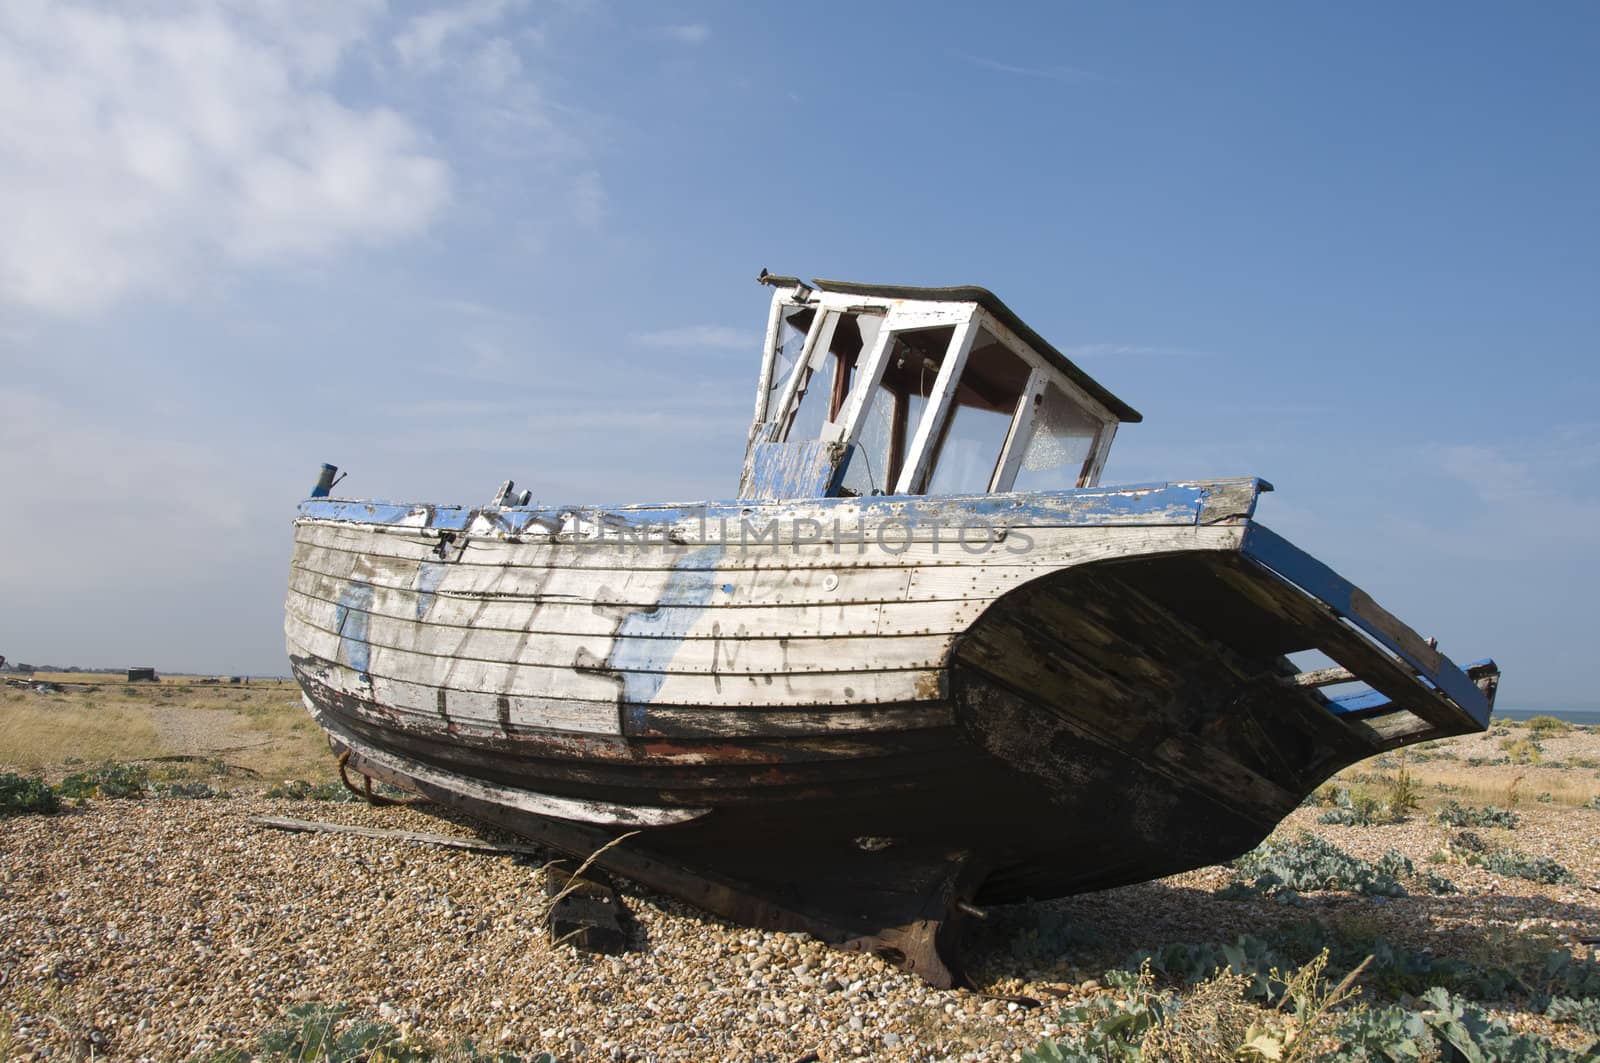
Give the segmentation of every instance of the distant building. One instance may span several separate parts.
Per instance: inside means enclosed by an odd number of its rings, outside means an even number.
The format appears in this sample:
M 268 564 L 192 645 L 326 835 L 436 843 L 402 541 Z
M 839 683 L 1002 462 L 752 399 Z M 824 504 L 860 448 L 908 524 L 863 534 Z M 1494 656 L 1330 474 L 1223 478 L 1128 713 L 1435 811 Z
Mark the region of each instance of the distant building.
M 127 671 L 127 682 L 154 682 L 158 681 L 156 670 L 152 667 L 129 667 Z

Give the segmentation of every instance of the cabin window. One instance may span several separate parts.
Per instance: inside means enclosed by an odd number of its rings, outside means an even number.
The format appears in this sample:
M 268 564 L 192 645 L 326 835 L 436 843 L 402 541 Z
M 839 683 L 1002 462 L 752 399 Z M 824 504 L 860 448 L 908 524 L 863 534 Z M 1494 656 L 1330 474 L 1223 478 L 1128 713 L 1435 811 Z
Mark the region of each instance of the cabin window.
M 985 331 L 979 332 L 958 383 L 933 456 L 932 473 L 926 491 L 933 494 L 974 494 L 990 490 L 1003 449 L 1018 411 L 1030 373 L 1029 365 Z
M 828 337 L 828 325 L 824 325 L 823 338 L 829 340 L 826 352 L 814 352 L 810 367 L 800 382 L 784 438 L 788 441 L 806 441 L 820 438 L 824 425 L 837 419 L 846 400 L 860 359 L 875 341 L 883 320 L 881 316 L 846 312 L 836 314 L 837 320 Z
M 765 419 L 775 419 L 778 415 L 783 393 L 802 352 L 806 336 L 816 313 L 813 309 L 803 307 L 784 310 L 781 319 L 765 407 Z
M 1051 383 L 1040 395 L 1031 426 L 1031 434 L 1011 489 L 1017 491 L 1043 491 L 1068 489 L 1085 486 L 1097 438 L 1104 425 L 1057 385 Z
M 939 369 L 955 330 L 951 326 L 897 333 L 886 359 L 883 375 L 864 410 L 855 453 L 846 472 L 842 490 L 848 495 L 892 494 L 904 467 L 908 446 L 915 437 L 939 374 Z

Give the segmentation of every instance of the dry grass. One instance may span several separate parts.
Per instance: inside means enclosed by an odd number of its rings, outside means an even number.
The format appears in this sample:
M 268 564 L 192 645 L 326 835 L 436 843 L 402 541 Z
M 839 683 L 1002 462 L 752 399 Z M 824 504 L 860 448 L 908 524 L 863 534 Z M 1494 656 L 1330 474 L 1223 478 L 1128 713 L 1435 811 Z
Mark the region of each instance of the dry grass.
M 0 764 L 32 773 L 63 764 L 69 756 L 81 761 L 128 760 L 159 756 L 170 752 L 160 739 L 158 729 L 144 712 L 120 706 L 85 704 L 83 698 L 72 695 L 42 695 L 8 690 L 0 702 Z
M 230 788 L 238 788 L 242 779 L 257 775 L 264 785 L 291 777 L 323 782 L 333 778 L 336 768 L 321 733 L 301 705 L 297 686 L 289 680 L 253 680 L 247 685 L 202 682 L 199 677 L 164 677 L 160 682 L 130 684 L 120 675 L 56 673 L 35 675 L 33 680 L 62 684 L 63 693 L 50 693 L 0 686 L 0 769 L 60 776 L 83 764 L 191 757 L 167 762 L 163 775 L 197 778 L 220 773 L 230 775 Z
M 1584 805 L 1600 792 L 1600 730 L 1575 726 L 1556 733 L 1542 733 L 1519 722 L 1496 721 L 1488 732 L 1425 743 L 1405 752 L 1366 760 L 1340 773 L 1335 780 L 1356 789 L 1381 790 L 1402 766 L 1409 773 L 1431 806 L 1451 798 L 1465 804 L 1525 807 L 1540 805 L 1575 808 Z M 1517 762 L 1518 751 L 1538 758 L 1531 762 Z M 1537 740 L 1537 747 L 1522 744 Z

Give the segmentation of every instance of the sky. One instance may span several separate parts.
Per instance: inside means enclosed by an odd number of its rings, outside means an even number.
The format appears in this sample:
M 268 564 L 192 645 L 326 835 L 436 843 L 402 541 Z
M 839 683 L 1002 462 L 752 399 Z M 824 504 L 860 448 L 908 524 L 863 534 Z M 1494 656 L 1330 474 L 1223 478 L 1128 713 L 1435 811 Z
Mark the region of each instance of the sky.
M 767 307 L 758 271 L 914 285 L 982 284 L 1146 417 L 1120 431 L 1103 484 L 1256 475 L 1276 484 L 1257 516 L 1359 584 L 1458 661 L 1496 657 L 1505 708 L 1600 709 L 1591 663 L 1600 565 L 1600 7 L 1590 4 L 1008 4 L 825 4 L 472 0 L 452 5 L 223 0 L 105 4 L 8 0 L 0 6 L 0 484 L 0 653 L 24 662 L 282 675 L 281 609 L 294 510 L 325 460 L 349 470 L 338 494 L 410 501 L 486 502 L 507 477 L 545 503 L 686 501 L 735 495 Z

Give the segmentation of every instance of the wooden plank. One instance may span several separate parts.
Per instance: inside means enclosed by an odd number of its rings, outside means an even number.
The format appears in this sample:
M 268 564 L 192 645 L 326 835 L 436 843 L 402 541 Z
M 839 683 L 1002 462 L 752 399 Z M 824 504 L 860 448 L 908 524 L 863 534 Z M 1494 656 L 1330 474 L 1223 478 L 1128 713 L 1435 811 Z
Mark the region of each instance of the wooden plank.
M 1044 391 L 1053 375 L 1042 368 L 1034 368 L 1030 373 L 1020 401 L 1021 416 L 1015 417 L 1007 435 L 990 489 L 995 492 L 1006 492 L 1010 491 L 1029 447 L 1036 427 L 1039 408 Z
M 1266 567 L 1241 558 L 1236 564 L 1217 566 L 1218 576 L 1271 614 L 1300 628 L 1308 648 L 1318 649 L 1398 705 L 1450 733 L 1457 734 L 1479 729 L 1471 718 L 1456 705 L 1423 686 L 1406 667 L 1345 626 L 1336 611 L 1286 582 Z M 1236 565 L 1250 565 L 1248 572 Z
M 819 307 L 814 315 L 806 336 L 776 408 L 769 408 L 767 412 L 767 428 L 762 438 L 768 441 L 781 441 L 786 431 L 789 411 L 793 406 L 796 395 L 809 375 L 814 354 L 819 345 L 826 351 L 837 323 L 838 314 L 825 311 Z
M 434 593 L 502 597 L 552 598 L 643 608 L 677 604 L 716 606 L 723 602 L 759 605 L 869 603 L 915 599 L 962 600 L 987 594 L 988 590 L 968 591 L 974 578 L 1000 589 L 1067 565 L 1154 552 L 1193 549 L 1236 550 L 1242 529 L 1234 524 L 1201 529 L 1190 526 L 1137 528 L 1063 529 L 1011 528 L 998 543 L 987 543 L 989 533 L 979 530 L 969 536 L 968 549 L 945 547 L 936 559 L 889 564 L 872 555 L 819 558 L 808 566 L 783 549 L 770 552 L 762 566 L 752 551 L 744 564 L 710 568 L 697 554 L 680 567 L 602 569 L 519 563 L 526 555 L 508 544 L 482 557 L 486 564 L 450 564 L 439 576 Z M 316 573 L 402 590 L 415 589 L 422 566 L 436 563 L 428 557 L 409 559 L 331 548 L 298 542 L 291 563 Z M 885 543 L 895 544 L 894 535 L 886 532 Z
M 670 536 L 672 542 L 740 544 L 750 541 L 744 521 L 765 532 L 765 525 L 778 525 L 777 541 L 787 544 L 792 540 L 782 532 L 804 521 L 814 521 L 848 540 L 859 539 L 859 527 L 896 519 L 922 526 L 936 520 L 952 527 L 964 520 L 986 520 L 1031 527 L 1086 527 L 1193 524 L 1220 491 L 1268 489 L 1258 480 L 1221 480 L 1004 495 L 850 497 L 747 504 L 698 503 L 687 506 L 555 507 L 506 509 L 372 503 L 319 499 L 302 502 L 300 525 L 311 524 L 349 531 L 391 533 L 422 543 L 430 553 L 438 550 L 442 534 L 457 539 L 587 547 L 601 524 L 612 541 L 629 537 L 636 543 L 647 533 L 658 546 Z
M 974 315 L 957 324 L 936 378 L 930 401 L 926 405 L 906 458 L 899 483 L 896 488 L 896 494 L 916 494 L 922 491 L 928 475 L 932 459 L 931 450 L 946 417 L 977 332 Z
M 904 601 L 873 603 L 828 602 L 769 604 L 724 601 L 712 606 L 662 604 L 647 612 L 649 634 L 662 638 L 711 639 L 727 634 L 752 639 L 868 636 L 872 635 L 959 634 L 988 603 L 977 598 L 943 602 Z M 557 635 L 608 635 L 618 628 L 618 615 L 614 610 L 564 599 L 482 598 L 448 591 L 422 592 L 406 588 L 373 586 L 369 612 L 404 620 L 422 617 L 432 624 Z M 290 608 L 303 614 L 317 603 L 337 603 L 350 587 L 350 581 L 292 566 L 289 579 Z M 644 637 L 643 625 L 634 632 Z
M 585 874 L 582 864 L 576 872 L 559 863 L 546 864 L 546 894 L 551 902 L 545 916 L 552 943 L 568 944 L 583 951 L 602 954 L 614 954 L 622 951 L 627 941 L 621 923 L 621 905 L 616 893 L 591 873 Z
M 523 813 L 609 826 L 640 827 L 687 823 L 706 815 L 710 810 L 704 807 L 667 807 L 562 797 L 489 782 L 452 772 L 380 750 L 359 740 L 330 720 L 326 714 L 318 714 L 317 722 L 363 761 L 376 766 L 382 776 L 396 776 L 444 790 L 464 798 Z M 367 771 L 359 763 L 356 770 Z
M 763 341 L 761 367 L 758 379 L 755 406 L 749 440 L 753 441 L 761 426 L 766 420 L 773 373 L 775 369 L 778 340 L 780 334 L 784 310 L 788 305 L 780 293 L 774 293 L 769 309 L 767 325 Z
M 825 431 L 825 438 L 851 444 L 858 443 L 862 429 L 864 413 L 875 397 L 893 346 L 894 333 L 886 322 L 880 327 L 873 344 L 860 362 L 850 397 L 836 422 L 831 425 L 832 432 Z
M 1261 525 L 1251 525 L 1241 548 L 1246 556 L 1312 596 L 1322 608 L 1351 621 L 1450 697 L 1477 729 L 1486 726 L 1490 707 L 1484 694 L 1464 672 L 1362 591 L 1329 568 Z
M 475 694 L 473 711 L 483 719 L 499 719 L 503 707 L 514 725 L 560 726 L 544 717 L 520 721 L 518 706 L 557 706 L 564 710 L 571 730 L 609 730 L 619 725 L 604 720 L 600 706 L 626 704 L 720 708 L 807 708 L 819 706 L 862 706 L 932 700 L 939 698 L 940 667 L 863 671 L 845 668 L 832 672 L 796 673 L 782 676 L 683 674 L 611 671 L 599 661 L 593 674 L 566 668 L 518 665 L 423 656 L 376 646 L 352 661 L 352 644 L 297 627 L 287 638 L 291 655 L 330 661 L 348 669 L 355 678 L 351 691 L 368 690 L 378 700 L 393 704 L 402 698 L 390 689 L 395 683 L 447 691 L 453 707 L 458 695 Z M 579 716 L 575 706 L 593 706 L 593 716 Z M 415 705 L 415 712 L 429 712 L 427 705 Z
M 424 655 L 535 666 L 568 668 L 615 661 L 614 669 L 731 676 L 838 672 L 842 662 L 860 662 L 863 667 L 927 667 L 942 664 L 954 634 L 748 637 L 732 631 L 694 638 L 654 635 L 649 617 L 625 633 L 588 634 L 548 633 L 533 638 L 529 632 L 411 620 L 294 596 L 289 612 L 309 629 L 338 640 L 340 619 L 361 613 L 364 641 L 372 648 L 384 647 Z M 628 662 L 647 662 L 649 667 L 631 668 Z
M 274 829 L 299 833 L 329 833 L 356 836 L 386 841 L 398 841 L 500 855 L 524 855 L 544 857 L 548 855 L 548 848 L 524 843 L 500 842 L 479 838 L 471 838 L 395 829 L 379 828 L 277 817 L 256 816 L 248 818 L 250 823 Z

